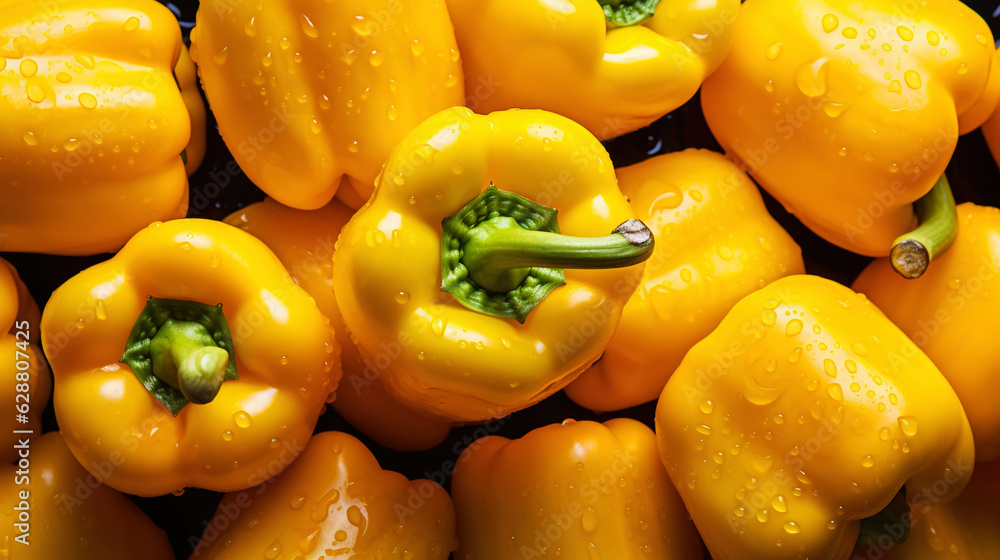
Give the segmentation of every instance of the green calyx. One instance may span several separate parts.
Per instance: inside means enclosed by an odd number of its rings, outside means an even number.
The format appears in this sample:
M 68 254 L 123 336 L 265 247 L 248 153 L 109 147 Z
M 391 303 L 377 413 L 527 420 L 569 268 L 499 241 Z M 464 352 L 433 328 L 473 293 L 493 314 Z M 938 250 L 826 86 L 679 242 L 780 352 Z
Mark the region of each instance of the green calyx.
M 906 279 L 915 279 L 922 275 L 933 260 L 943 254 L 953 243 L 957 236 L 958 220 L 956 207 L 951 188 L 946 178 L 943 174 L 930 191 L 914 203 L 914 209 L 918 219 L 918 226 L 912 231 L 896 239 L 890 253 L 890 259 L 893 269 Z
M 597 0 L 603 9 L 609 27 L 624 27 L 638 25 L 652 17 L 659 0 Z
M 532 309 L 557 287 L 565 284 L 564 268 L 617 268 L 641 263 L 651 255 L 654 237 L 640 220 L 627 220 L 607 236 L 590 238 L 566 236 L 559 233 L 556 210 L 512 193 L 498 189 L 493 184 L 457 213 L 442 222 L 441 262 L 442 290 L 452 294 L 465 307 L 491 316 L 514 319 L 523 323 Z
M 126 344 L 126 349 L 120 361 L 129 366 L 150 393 L 175 416 L 189 403 L 204 404 L 211 402 L 217 395 L 224 381 L 238 378 L 231 334 L 220 304 L 211 306 L 195 302 L 150 297 L 135 323 Z
M 859 533 L 856 543 L 857 547 L 876 545 L 880 547 L 900 545 L 905 542 L 909 536 L 911 523 L 909 506 L 905 498 L 905 488 L 901 488 L 888 505 L 872 517 L 862 519 Z

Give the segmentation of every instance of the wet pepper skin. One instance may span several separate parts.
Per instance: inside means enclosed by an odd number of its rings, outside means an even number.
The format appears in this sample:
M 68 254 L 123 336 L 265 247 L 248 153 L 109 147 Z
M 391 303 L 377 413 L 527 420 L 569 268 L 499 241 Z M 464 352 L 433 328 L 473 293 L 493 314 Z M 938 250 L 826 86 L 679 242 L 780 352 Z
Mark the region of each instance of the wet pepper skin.
M 601 139 L 608 139 L 640 128 L 682 105 L 693 96 L 705 78 L 719 66 L 729 49 L 739 8 L 738 0 L 660 0 L 652 18 L 637 26 L 609 29 L 601 5 L 593 0 L 569 0 L 563 1 L 447 0 L 464 65 L 469 107 L 481 113 L 512 108 L 537 108 L 559 113 L 577 121 Z
M 880 556 L 885 560 L 994 560 L 1000 557 L 1000 536 L 996 529 L 1000 521 L 1000 510 L 996 507 L 1000 499 L 1000 460 L 989 463 L 977 463 L 967 488 L 955 499 L 941 506 L 928 499 L 922 505 L 912 507 L 910 537 L 906 542 L 888 549 L 882 556 L 877 550 L 869 556 L 867 550 L 856 551 L 865 559 Z
M 567 421 L 535 429 L 516 441 L 492 435 L 472 443 L 461 455 L 451 484 L 458 517 L 460 548 L 454 557 L 459 560 L 510 560 L 545 557 L 639 559 L 649 558 L 694 560 L 703 558 L 700 540 L 657 455 L 655 434 L 649 428 L 633 419 L 621 418 L 604 423 Z
M 318 210 L 305 211 L 288 208 L 269 198 L 231 214 L 225 221 L 244 230 L 264 242 L 281 260 L 297 283 L 315 298 L 319 308 L 329 320 L 342 350 L 343 377 L 332 406 L 335 411 L 358 429 L 384 446 L 401 451 L 417 451 L 431 448 L 441 442 L 451 429 L 449 423 L 412 411 L 391 397 L 377 377 L 380 372 L 377 365 L 363 359 L 345 327 L 332 290 L 333 249 L 340 231 L 354 213 L 336 199 Z
M 996 62 L 990 28 L 974 11 L 957 0 L 845 2 L 841 0 L 750 0 L 743 5 L 730 55 L 704 85 L 701 98 L 706 120 L 725 151 L 742 159 L 756 180 L 809 228 L 832 243 L 865 256 L 887 256 L 894 240 L 914 226 L 913 202 L 929 191 L 944 171 L 960 134 L 978 128 L 996 105 L 1000 90 L 1000 66 Z
M 377 174 L 391 149 L 408 131 L 437 111 L 465 103 L 462 71 L 451 23 L 443 0 L 358 0 L 332 3 L 288 2 L 277 3 L 247 2 L 201 3 L 192 35 L 192 57 L 196 60 L 206 95 L 219 124 L 220 132 L 241 168 L 255 184 L 282 204 L 301 209 L 316 209 L 326 204 L 336 193 L 349 207 L 358 208 L 371 196 Z
M 983 389 L 1000 385 L 1000 348 L 995 341 L 996 299 L 1000 293 L 1000 247 L 995 243 L 1000 231 L 1000 210 L 966 203 L 958 206 L 959 224 L 957 238 L 951 249 L 920 278 L 910 281 L 896 275 L 882 258 L 871 263 L 854 283 L 853 289 L 866 295 L 935 362 L 957 393 L 969 418 L 976 444 L 977 460 L 987 462 L 1000 458 L 1000 411 L 991 392 Z
M 739 299 L 780 277 L 805 272 L 800 249 L 790 236 L 769 216 L 757 189 L 742 171 L 718 153 L 693 149 L 661 156 L 616 171 L 620 187 L 641 220 L 649 226 L 658 240 L 652 257 L 647 262 L 640 287 L 625 306 L 622 320 L 599 361 L 565 390 L 576 403 L 594 410 L 616 410 L 655 400 L 689 348 L 708 334 Z
M 928 493 L 943 504 L 959 493 L 967 482 L 974 459 L 971 429 L 957 396 L 931 361 L 867 299 L 827 279 L 806 275 L 785 277 L 741 300 L 711 334 L 691 349 L 664 389 L 656 410 L 656 429 L 663 463 L 715 560 L 798 559 L 847 559 L 858 537 L 860 521 L 885 508 L 905 483 L 907 501 L 914 506 Z
M 370 558 L 390 560 L 445 560 L 458 545 L 455 535 L 455 511 L 447 492 L 430 480 L 408 481 L 402 474 L 381 469 L 376 459 L 362 443 L 352 436 L 337 432 L 325 432 L 316 435 L 301 456 L 281 476 L 258 487 L 225 495 L 190 560 L 242 560 L 252 558 L 280 560 L 320 560 L 334 558 Z
M 183 217 L 187 210 L 187 174 L 194 172 L 204 153 L 205 110 L 192 78 L 193 66 L 185 53 L 177 20 L 167 8 L 151 0 L 63 0 L 55 14 L 45 1 L 4 0 L 0 2 L 0 36 L 6 44 L 0 50 L 0 115 L 5 129 L 0 146 L 0 250 L 68 255 L 85 255 L 117 250 L 136 232 L 153 221 Z M 189 166 L 186 170 L 181 153 L 186 152 Z
M 30 479 L 25 486 L 17 480 L 17 466 L 0 464 L 0 497 L 5 505 L 0 511 L 0 557 L 21 560 L 105 560 L 115 558 L 140 558 L 152 560 L 172 560 L 174 556 L 165 533 L 126 497 L 104 485 L 80 465 L 68 448 L 59 433 L 52 432 L 40 437 L 33 437 L 30 450 Z M 26 489 L 30 492 L 30 544 L 26 546 L 13 540 L 20 533 L 14 529 L 18 513 L 14 508 L 20 501 L 19 492 Z
M 34 434 L 41 434 L 41 417 L 49 398 L 52 384 L 49 369 L 42 355 L 39 339 L 39 309 L 12 265 L 0 257 L 0 354 L 2 358 L 0 374 L 0 402 L 9 403 L 10 411 L 0 417 L 0 463 L 11 463 L 19 457 L 14 446 L 23 435 L 14 434 L 12 430 L 34 430 Z M 29 422 L 25 424 L 17 423 L 15 415 L 18 406 L 27 405 Z M 28 386 L 27 393 L 18 390 L 25 382 Z M 18 368 L 18 362 L 27 362 L 27 368 Z
M 338 243 L 333 275 L 336 301 L 363 357 L 385 365 L 381 377 L 390 393 L 411 408 L 454 422 L 472 422 L 502 416 L 534 404 L 562 388 L 599 357 L 641 275 L 642 265 L 610 270 L 565 270 L 566 285 L 557 288 L 532 310 L 523 324 L 469 310 L 441 291 L 441 223 L 483 192 L 491 184 L 557 209 L 562 234 L 587 237 L 605 235 L 635 215 L 617 187 L 612 164 L 603 146 L 581 126 L 556 114 L 533 110 L 507 111 L 480 116 L 463 107 L 437 113 L 414 130 L 395 149 L 385 165 L 375 197 L 345 226 Z
M 132 494 L 154 497 L 190 486 L 228 492 L 248 488 L 276 474 L 273 465 L 285 466 L 308 442 L 322 407 L 340 379 L 339 348 L 328 325 L 312 298 L 296 285 L 274 254 L 259 240 L 225 223 L 196 219 L 153 224 L 137 234 L 115 257 L 77 274 L 54 292 L 43 313 L 41 332 L 55 379 L 54 407 L 69 448 L 83 465 L 112 464 L 116 467 L 102 479 L 107 485 Z M 221 304 L 233 336 L 239 379 L 224 382 L 216 398 L 206 405 L 187 404 L 176 417 L 151 395 L 128 366 L 119 362 L 131 329 L 149 296 Z

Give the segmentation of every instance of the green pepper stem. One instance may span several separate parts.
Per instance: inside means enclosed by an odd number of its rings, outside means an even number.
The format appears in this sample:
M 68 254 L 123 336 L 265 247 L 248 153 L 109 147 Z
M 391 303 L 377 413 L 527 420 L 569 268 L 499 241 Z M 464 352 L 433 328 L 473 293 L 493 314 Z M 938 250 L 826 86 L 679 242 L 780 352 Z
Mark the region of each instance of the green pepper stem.
M 943 254 L 953 243 L 957 234 L 957 213 L 953 194 L 946 178 L 943 174 L 930 191 L 913 204 L 918 220 L 918 226 L 912 231 L 896 239 L 890 253 L 890 259 L 894 270 L 907 279 L 915 279 L 922 275 L 933 260 Z
M 469 238 L 463 248 L 462 264 L 468 269 L 470 278 L 484 289 L 496 292 L 506 292 L 514 289 L 523 281 L 532 267 L 583 269 L 597 269 L 627 267 L 645 261 L 651 254 L 654 243 L 652 233 L 640 220 L 631 219 L 618 226 L 610 235 L 599 237 L 575 237 L 550 232 L 526 230 L 511 217 L 499 216 L 481 222 L 469 231 Z
M 606 17 L 608 28 L 638 25 L 652 17 L 659 0 L 598 0 Z
M 187 399 L 196 404 L 205 404 L 211 402 L 217 395 L 224 380 L 229 358 L 229 353 L 214 342 L 210 333 L 204 326 L 197 322 L 168 319 L 159 329 L 150 342 L 150 353 L 153 374 L 163 382 L 182 393 Z

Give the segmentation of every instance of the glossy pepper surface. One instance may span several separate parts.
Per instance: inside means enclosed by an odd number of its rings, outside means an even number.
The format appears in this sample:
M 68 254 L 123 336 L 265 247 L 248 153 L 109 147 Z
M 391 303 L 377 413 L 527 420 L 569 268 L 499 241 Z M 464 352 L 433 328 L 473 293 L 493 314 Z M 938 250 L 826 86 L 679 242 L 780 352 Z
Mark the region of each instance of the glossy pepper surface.
M 599 361 L 565 390 L 572 400 L 594 410 L 616 410 L 655 400 L 689 348 L 714 329 L 736 301 L 780 277 L 804 272 L 800 248 L 768 214 L 758 191 L 742 171 L 719 154 L 703 150 L 688 150 L 661 156 L 616 171 L 620 187 L 641 220 L 648 225 L 658 240 L 652 256 L 647 262 L 640 286 L 624 308 L 622 320 Z
M 548 557 L 638 559 L 642 558 L 699 559 L 703 557 L 700 540 L 658 457 L 654 432 L 638 421 L 622 418 L 601 424 L 589 421 L 577 422 L 570 420 L 536 429 L 516 441 L 493 435 L 477 440 L 463 452 L 451 483 L 458 518 L 460 547 L 455 557 L 464 560 L 507 560 Z
M 242 169 L 256 185 L 283 204 L 302 209 L 323 207 L 335 194 L 355 209 L 370 197 L 378 172 L 393 146 L 412 128 L 434 112 L 464 103 L 462 69 L 451 23 L 443 0 L 366 0 L 328 4 L 260 4 L 253 2 L 202 3 L 192 35 L 192 55 L 197 63 L 204 88 L 222 136 Z
M 938 504 L 933 495 L 926 497 L 921 504 L 912 507 L 910 522 L 910 537 L 906 542 L 890 548 L 880 555 L 879 551 L 859 550 L 856 554 L 861 554 L 862 558 L 880 556 L 885 560 L 992 560 L 1000 557 L 1000 537 L 996 530 L 1000 520 L 1000 510 L 996 507 L 1000 499 L 1000 462 L 995 461 L 991 463 L 977 463 L 967 486 L 957 498 L 945 504 Z
M 280 476 L 260 487 L 226 495 L 190 558 L 211 560 L 256 558 L 260 557 L 278 560 L 320 560 L 327 558 L 393 558 L 420 560 L 446 559 L 457 546 L 455 535 L 455 512 L 450 498 L 444 489 L 429 480 L 408 481 L 402 474 L 381 469 L 376 459 L 362 443 L 352 436 L 337 432 L 325 432 L 316 435 L 298 460 Z
M 184 157 L 192 164 L 201 160 L 204 149 L 204 108 L 190 75 L 193 70 L 184 50 L 177 18 L 164 6 L 151 0 L 62 0 L 55 16 L 46 2 L 0 1 L 0 34 L 7 43 L 0 55 L 0 107 L 5 129 L 0 146 L 0 250 L 68 255 L 84 255 L 117 250 L 135 233 L 153 221 L 183 217 L 187 211 L 188 193 Z
M 244 230 L 264 242 L 281 260 L 297 283 L 315 298 L 319 308 L 330 321 L 342 350 L 341 357 L 343 372 L 333 409 L 350 423 L 383 446 L 402 451 L 410 451 L 428 449 L 440 443 L 450 431 L 450 423 L 412 411 L 393 399 L 378 378 L 378 365 L 363 359 L 346 330 L 332 288 L 332 275 L 334 247 L 340 231 L 354 213 L 336 199 L 322 208 L 311 211 L 296 210 L 282 205 L 270 198 L 236 212 L 226 218 L 227 222 Z
M 30 475 L 22 482 L 14 465 L 0 465 L 0 497 L 6 505 L 0 512 L 0 556 L 20 560 L 104 560 L 112 558 L 140 558 L 152 560 L 172 560 L 174 556 L 166 535 L 129 499 L 101 483 L 100 479 L 83 468 L 69 450 L 59 433 L 52 432 L 40 437 L 33 437 L 30 446 Z M 28 491 L 27 508 L 29 515 L 27 545 L 15 540 L 22 533 L 17 526 L 21 503 L 20 491 Z
M 976 445 L 977 460 L 989 462 L 1000 458 L 1000 411 L 987 388 L 1000 384 L 1000 349 L 997 345 L 992 327 L 996 314 L 996 298 L 1000 289 L 1000 249 L 994 240 L 1000 235 L 1000 210 L 966 203 L 958 207 L 959 217 L 958 236 L 952 248 L 920 278 L 911 281 L 895 276 L 882 258 L 871 263 L 854 283 L 853 288 L 867 296 L 934 361 L 959 396 L 971 424 Z
M 993 111 L 989 118 L 983 123 L 981 129 L 995 162 L 1000 162 L 1000 111 L 1000 107 L 996 107 Z M 1000 57 L 1000 50 L 999 48 L 995 56 Z
M 635 216 L 617 186 L 608 153 L 587 130 L 563 117 L 538 110 L 507 111 L 481 117 L 462 107 L 436 114 L 410 133 L 389 157 L 374 198 L 343 228 L 334 263 L 334 292 L 346 326 L 357 339 L 361 356 L 380 367 L 380 378 L 395 397 L 412 408 L 453 421 L 468 422 L 503 416 L 532 404 L 562 388 L 599 357 L 642 273 L 642 266 L 611 270 L 565 270 L 565 285 L 555 286 L 562 270 L 553 270 L 545 258 L 528 263 L 518 259 L 529 252 L 535 257 L 550 250 L 541 237 L 571 244 L 582 239 L 599 239 L 637 254 L 653 248 L 648 244 L 641 247 L 612 232 Z M 536 237 L 525 243 L 514 241 L 515 249 L 503 258 L 472 263 L 469 236 L 492 233 L 488 226 L 509 223 L 511 212 L 524 219 L 503 232 Z M 471 277 L 499 262 L 512 265 L 510 285 L 503 271 L 482 282 L 493 281 L 488 290 Z M 462 215 L 474 226 L 446 243 L 442 236 L 457 229 L 441 225 L 444 219 Z M 484 309 L 509 307 L 507 318 L 490 315 Z M 541 225 L 561 231 L 564 236 L 528 229 Z M 498 218 L 478 221 L 464 211 L 487 208 L 479 218 Z M 517 320 L 513 316 L 524 311 L 523 301 L 538 305 Z M 457 296 L 441 291 L 448 284 L 459 287 Z M 503 200 L 498 208 L 489 207 L 490 195 Z
M 876 515 L 891 502 L 904 483 L 907 501 L 913 506 L 924 493 L 932 492 L 942 504 L 957 495 L 967 482 L 974 459 L 972 432 L 957 396 L 931 361 L 868 300 L 829 280 L 806 275 L 785 277 L 739 301 L 713 332 L 691 349 L 664 389 L 656 410 L 656 429 L 663 463 L 715 560 L 795 558 L 845 560 L 859 538 L 861 520 Z
M 13 430 L 33 430 L 34 434 L 41 435 L 41 417 L 49 398 L 51 390 L 51 377 L 47 364 L 42 356 L 39 340 L 39 309 L 12 265 L 0 257 L 0 356 L 4 356 L 0 373 L 0 398 L 10 406 L 10 413 L 3 417 L 0 442 L 0 463 L 11 463 L 19 457 L 14 446 L 23 435 L 14 434 Z M 24 414 L 29 418 L 27 423 L 17 422 L 16 414 Z
M 692 98 L 704 79 L 720 65 L 729 48 L 739 8 L 738 0 L 711 1 L 673 0 L 639 3 L 656 5 L 651 17 L 634 25 L 618 26 L 610 22 L 601 7 L 620 3 L 588 0 L 506 2 L 499 0 L 447 0 L 463 60 L 469 107 L 481 113 L 510 108 L 537 108 L 559 113 L 579 122 L 599 138 L 608 139 L 643 127 Z
M 725 151 L 741 158 L 755 179 L 809 228 L 832 243 L 863 255 L 886 256 L 896 239 L 914 226 L 913 202 L 928 193 L 943 172 L 955 148 L 958 135 L 978 127 L 995 107 L 1000 90 L 1000 75 L 989 27 L 973 10 L 956 0 L 915 3 L 904 0 L 881 0 L 859 3 L 836 0 L 750 0 L 743 5 L 730 55 L 705 83 L 701 97 L 706 120 Z
M 112 464 L 116 466 L 104 480 L 109 486 L 133 494 L 157 496 L 189 486 L 221 491 L 241 490 L 276 475 L 270 465 L 286 465 L 307 443 L 321 409 L 340 377 L 339 349 L 328 324 L 309 295 L 295 284 L 274 254 L 257 239 L 225 223 L 188 219 L 153 224 L 136 235 L 115 257 L 81 272 L 54 292 L 43 313 L 41 331 L 55 379 L 55 413 L 70 448 L 83 465 Z M 156 338 L 171 331 L 164 323 L 149 343 L 154 373 L 141 381 L 130 365 L 119 363 L 146 310 L 148 296 L 221 306 L 231 337 L 238 379 L 227 378 L 202 405 L 193 396 L 179 411 L 168 409 L 162 394 L 172 395 L 170 376 L 157 369 Z M 176 376 L 185 397 L 198 385 L 184 386 L 184 379 L 194 374 L 177 353 L 186 346 L 175 338 L 167 355 L 177 360 Z M 211 341 L 191 353 L 197 356 L 214 346 Z

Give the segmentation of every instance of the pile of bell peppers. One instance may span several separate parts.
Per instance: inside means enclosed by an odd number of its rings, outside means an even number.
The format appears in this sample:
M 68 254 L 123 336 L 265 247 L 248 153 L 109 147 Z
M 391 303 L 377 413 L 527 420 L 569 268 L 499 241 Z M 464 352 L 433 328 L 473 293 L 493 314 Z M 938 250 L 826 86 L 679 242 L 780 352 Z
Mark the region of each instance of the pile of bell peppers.
M 0 1 L 0 255 L 0 558 L 531 559 L 1000 559 L 1000 413 L 994 403 L 1000 348 L 990 322 L 1000 311 L 1000 197 L 994 187 L 1000 160 L 1000 59 L 989 24 L 960 0 L 718 0 L 368 0 L 334 3 L 118 0 Z M 212 208 L 199 185 L 207 176 L 224 197 Z

